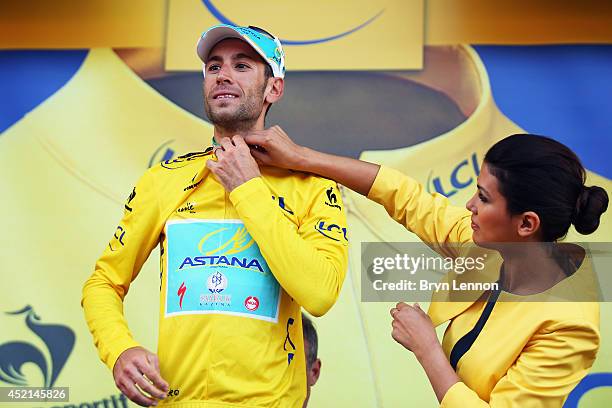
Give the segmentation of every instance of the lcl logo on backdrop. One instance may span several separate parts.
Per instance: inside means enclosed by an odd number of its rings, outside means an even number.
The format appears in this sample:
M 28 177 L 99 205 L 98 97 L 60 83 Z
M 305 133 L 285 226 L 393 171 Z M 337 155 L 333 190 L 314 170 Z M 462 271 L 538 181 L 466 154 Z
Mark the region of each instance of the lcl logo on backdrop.
M 468 187 L 474 184 L 480 172 L 478 157 L 476 153 L 474 153 L 468 157 L 462 160 L 454 166 L 450 172 L 445 174 L 437 174 L 433 169 L 429 174 L 426 185 L 429 193 L 436 192 L 450 198 L 459 191 Z
M 20 310 L 12 312 L 6 312 L 10 319 L 21 318 L 26 327 L 45 344 L 45 350 L 40 349 L 35 344 L 19 340 L 11 341 L 0 344 L 0 381 L 15 386 L 43 386 L 47 388 L 53 387 L 75 344 L 75 332 L 65 325 L 43 323 L 32 307 L 29 305 Z M 23 366 L 30 362 L 40 369 L 44 384 L 35 384 L 23 374 Z

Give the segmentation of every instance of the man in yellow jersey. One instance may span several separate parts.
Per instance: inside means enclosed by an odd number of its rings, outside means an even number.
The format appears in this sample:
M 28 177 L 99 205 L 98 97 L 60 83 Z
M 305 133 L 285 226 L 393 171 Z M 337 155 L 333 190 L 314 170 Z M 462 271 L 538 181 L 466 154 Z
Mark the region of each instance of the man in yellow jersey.
M 302 330 L 301 306 L 316 317 L 327 312 L 337 300 L 347 269 L 347 230 L 342 200 L 335 182 L 305 174 L 257 166 L 240 134 L 263 129 L 267 109 L 282 97 L 284 86 L 284 54 L 279 40 L 259 28 L 218 25 L 204 33 L 198 43 L 197 53 L 204 63 L 204 98 L 206 111 L 214 127 L 213 147 L 158 164 L 144 174 L 125 202 L 123 219 L 84 287 L 82 305 L 101 358 L 112 371 L 117 387 L 135 403 L 145 406 L 161 404 L 182 407 L 278 407 L 301 406 L 306 396 L 306 363 Z M 147 351 L 133 339 L 123 314 L 123 299 L 151 251 L 159 244 L 161 257 L 158 354 Z

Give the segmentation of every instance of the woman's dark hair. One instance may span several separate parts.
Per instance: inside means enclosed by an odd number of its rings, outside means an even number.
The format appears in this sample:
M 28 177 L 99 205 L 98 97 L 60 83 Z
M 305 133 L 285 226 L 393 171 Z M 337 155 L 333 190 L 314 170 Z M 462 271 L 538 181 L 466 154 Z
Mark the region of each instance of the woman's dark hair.
M 601 214 L 608 208 L 608 195 L 603 188 L 596 186 L 585 187 L 586 173 L 579 159 L 567 146 L 547 137 L 528 134 L 514 134 L 496 143 L 486 154 L 484 160 L 490 173 L 496 177 L 499 183 L 500 193 L 505 197 L 510 214 L 518 214 L 528 211 L 536 212 L 540 219 L 543 241 L 555 241 L 565 236 L 572 223 L 580 234 L 590 234 L 598 228 Z

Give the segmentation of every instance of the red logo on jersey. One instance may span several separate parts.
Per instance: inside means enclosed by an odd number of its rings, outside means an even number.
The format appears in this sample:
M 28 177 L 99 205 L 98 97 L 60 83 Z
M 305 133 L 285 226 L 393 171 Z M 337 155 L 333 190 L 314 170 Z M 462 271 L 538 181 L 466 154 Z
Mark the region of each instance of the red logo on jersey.
M 186 291 L 186 287 L 184 281 L 179 288 L 177 292 L 177 294 L 180 298 L 180 299 L 179 305 L 182 310 L 182 303 L 184 295 Z
M 254 311 L 258 309 L 259 305 L 259 301 L 257 297 L 252 296 L 248 296 L 250 297 L 247 297 L 244 303 L 245 307 L 250 311 Z

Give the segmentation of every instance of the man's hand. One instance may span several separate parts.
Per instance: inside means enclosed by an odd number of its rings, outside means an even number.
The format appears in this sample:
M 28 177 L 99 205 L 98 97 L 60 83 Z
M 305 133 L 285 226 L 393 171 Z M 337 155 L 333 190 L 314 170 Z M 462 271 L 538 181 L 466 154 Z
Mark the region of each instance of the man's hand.
M 237 187 L 250 180 L 261 175 L 257 164 L 251 153 L 250 149 L 241 136 L 237 135 L 230 138 L 223 138 L 220 142 L 220 146 L 215 149 L 215 153 L 217 157 L 218 161 L 210 160 L 207 161 L 207 166 L 225 188 L 227 192 L 231 192 Z
M 164 399 L 169 388 L 168 383 L 162 378 L 160 373 L 158 356 L 142 347 L 134 347 L 126 350 L 120 355 L 115 364 L 113 370 L 113 374 L 116 385 L 123 394 L 136 404 L 147 407 L 153 405 L 157 405 L 157 399 Z M 151 395 L 147 396 L 143 391 Z
M 283 130 L 278 125 L 271 128 L 259 131 L 253 131 L 246 135 L 244 139 L 251 149 L 251 153 L 258 163 L 265 165 L 269 165 L 288 169 L 299 170 L 304 170 L 302 166 L 309 150 L 300 145 L 295 144 Z
M 419 360 L 427 353 L 431 352 L 436 346 L 440 346 L 434 327 L 428 315 L 416 303 L 412 306 L 405 303 L 398 303 L 395 308 L 392 308 L 390 312 L 393 318 L 392 325 L 393 329 L 392 334 L 393 339 L 415 354 Z

